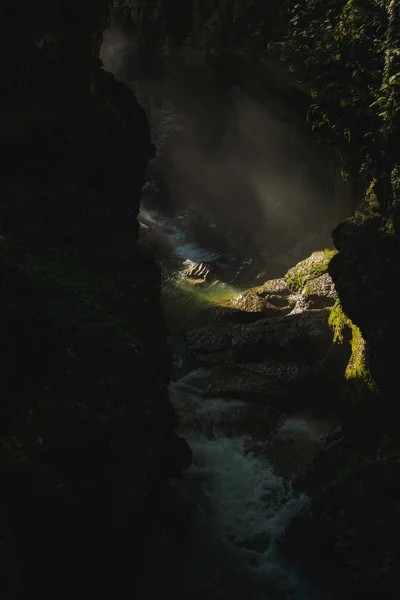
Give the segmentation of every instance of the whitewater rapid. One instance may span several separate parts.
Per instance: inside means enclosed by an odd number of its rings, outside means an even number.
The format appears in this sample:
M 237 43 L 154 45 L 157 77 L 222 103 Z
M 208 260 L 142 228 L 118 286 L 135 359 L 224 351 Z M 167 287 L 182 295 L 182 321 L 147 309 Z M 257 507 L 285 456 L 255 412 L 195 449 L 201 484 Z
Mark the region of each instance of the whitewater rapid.
M 194 515 L 196 536 L 194 553 L 184 567 L 189 588 L 188 597 L 211 600 L 238 600 L 243 598 L 257 600 L 319 600 L 326 597 L 310 592 L 308 583 L 295 568 L 284 560 L 279 550 L 279 541 L 294 516 L 310 508 L 310 497 L 294 489 L 289 457 L 295 456 L 303 467 L 322 447 L 331 428 L 305 414 L 283 417 L 275 431 L 264 439 L 259 439 L 241 430 L 241 425 L 252 408 L 249 402 L 238 399 L 206 397 L 203 391 L 205 379 L 211 374 L 202 368 L 193 370 L 170 384 L 170 398 L 179 420 L 177 432 L 186 439 L 193 453 L 193 464 L 184 473 L 184 484 L 187 494 L 196 508 Z M 218 292 L 210 285 L 190 287 L 184 274 L 187 264 L 216 259 L 212 248 L 203 248 L 188 238 L 178 224 L 157 211 L 144 211 L 145 217 L 164 229 L 173 241 L 175 250 L 173 270 L 163 261 L 164 285 L 163 295 L 168 319 L 169 311 L 175 312 L 182 296 L 189 305 L 187 315 L 179 314 L 189 328 L 197 325 L 198 307 L 194 309 L 192 304 L 213 300 L 217 302 L 223 295 L 235 293 L 233 289 L 221 284 Z M 179 311 L 188 305 L 180 303 Z M 170 320 L 170 326 L 174 329 L 175 323 Z
M 187 600 L 334 600 L 335 596 L 317 593 L 305 578 L 280 555 L 278 542 L 295 515 L 310 507 L 310 498 L 292 487 L 297 467 L 306 465 L 323 445 L 331 427 L 305 414 L 283 417 L 274 432 L 260 439 L 240 430 L 250 408 L 249 403 L 238 399 L 204 397 L 205 370 L 198 369 L 170 383 L 170 397 L 179 419 L 178 433 L 187 439 L 193 453 L 193 464 L 184 474 L 183 484 L 195 510 L 193 549 L 182 567 L 182 578 Z M 315 191 L 308 173 L 298 169 L 298 155 L 293 164 L 288 150 L 292 143 L 276 143 L 286 140 L 286 129 L 291 139 L 296 136 L 291 124 L 256 105 L 252 99 L 234 89 L 231 103 L 240 119 L 224 136 L 217 153 L 213 137 L 212 162 L 204 151 L 196 132 L 209 124 L 206 117 L 180 103 L 180 81 L 176 83 L 169 64 L 165 80 L 153 82 L 151 77 L 138 82 L 128 67 L 135 64 L 137 45 L 132 38 L 115 23 L 106 33 L 101 55 L 105 68 L 132 88 L 147 111 L 158 156 L 166 152 L 172 162 L 163 164 L 174 167 L 168 177 L 185 207 L 198 195 L 197 210 L 207 207 L 208 214 L 215 216 L 212 203 L 220 200 L 229 225 L 231 214 L 241 214 L 251 208 L 255 216 L 250 222 L 252 235 L 261 223 L 272 222 L 268 238 L 263 231 L 257 255 L 262 257 L 265 240 L 278 245 L 288 233 L 295 247 L 277 257 L 277 268 L 293 266 L 293 257 L 304 258 L 315 248 L 329 245 L 331 229 L 348 215 L 340 217 L 327 206 L 326 214 L 318 220 L 326 225 L 324 230 L 313 232 L 309 222 L 315 220 L 329 185 Z M 196 263 L 218 261 L 221 251 L 196 242 L 187 235 L 184 214 L 170 218 L 158 210 L 149 208 L 143 201 L 142 215 L 165 230 L 173 248 L 173 256 L 160 261 L 163 275 L 163 301 L 173 349 L 182 341 L 185 331 L 207 323 L 207 310 L 224 306 L 237 291 L 234 285 L 221 281 L 199 286 L 187 281 L 184 270 Z M 240 256 L 244 270 L 254 257 Z M 300 143 L 300 152 L 309 158 L 309 151 Z M 344 199 L 345 195 L 341 187 L 335 194 Z M 178 352 L 176 370 L 180 371 Z M 168 151 L 168 141 L 174 142 Z M 222 239 L 226 232 L 218 231 Z M 151 206 L 160 207 L 156 200 Z

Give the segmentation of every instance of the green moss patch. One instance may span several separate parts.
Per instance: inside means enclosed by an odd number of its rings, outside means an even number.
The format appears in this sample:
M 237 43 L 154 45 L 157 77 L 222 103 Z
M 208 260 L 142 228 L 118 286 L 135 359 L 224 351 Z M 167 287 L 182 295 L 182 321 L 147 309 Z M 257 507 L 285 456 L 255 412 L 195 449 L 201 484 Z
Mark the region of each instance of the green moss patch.
M 355 325 L 351 321 L 344 312 L 341 305 L 340 300 L 337 300 L 331 311 L 329 319 L 329 324 L 334 334 L 334 342 L 339 343 L 343 343 L 346 330 L 351 333 L 351 345 L 352 353 L 348 364 L 346 368 L 345 375 L 346 380 L 356 384 L 356 389 L 360 390 L 366 388 L 373 393 L 378 391 L 376 384 L 369 370 L 366 343 L 359 328 Z
M 284 279 L 291 292 L 296 293 L 300 292 L 308 282 L 328 272 L 328 268 L 330 261 L 337 252 L 336 250 L 324 249 L 326 250 L 314 252 L 310 257 L 300 262 L 287 272 Z

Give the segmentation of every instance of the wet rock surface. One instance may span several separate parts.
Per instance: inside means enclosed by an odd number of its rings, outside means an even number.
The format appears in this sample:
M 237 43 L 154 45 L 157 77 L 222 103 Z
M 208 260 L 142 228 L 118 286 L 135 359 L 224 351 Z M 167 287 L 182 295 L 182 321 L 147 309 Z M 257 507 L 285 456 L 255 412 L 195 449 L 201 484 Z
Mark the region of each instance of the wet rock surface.
M 320 276 L 326 274 L 328 270 L 328 266 L 331 259 L 335 254 L 336 250 L 324 250 L 315 252 L 310 256 L 289 269 L 285 276 L 285 281 L 289 289 L 294 293 L 298 293 L 302 291 L 308 283 Z
M 190 330 L 185 338 L 180 355 L 181 373 L 187 373 L 195 367 L 205 367 L 209 372 L 200 385 L 206 397 L 240 398 L 245 401 L 271 407 L 282 412 L 315 407 L 323 408 L 324 401 L 328 403 L 325 409 L 330 410 L 328 399 L 332 400 L 342 386 L 344 373 L 350 357 L 350 348 L 348 344 L 339 345 L 335 343 L 333 334 L 328 322 L 330 311 L 337 297 L 332 280 L 326 271 L 328 263 L 327 252 L 323 251 L 316 253 L 290 270 L 284 278 L 267 281 L 263 285 L 251 288 L 234 297 L 226 308 L 219 308 L 220 319 L 211 320 L 208 326 Z
M 399 551 L 395 539 L 399 537 L 399 494 L 398 481 L 399 459 L 398 410 L 398 360 L 393 348 L 397 347 L 399 332 L 398 291 L 399 287 L 399 244 L 389 219 L 378 218 L 364 205 L 356 215 L 338 227 L 333 234 L 335 244 L 339 251 L 328 266 L 340 298 L 338 322 L 349 323 L 352 331 L 352 354 L 346 370 L 346 401 L 343 405 L 342 426 L 318 456 L 304 478 L 297 483 L 313 495 L 313 511 L 295 519 L 285 533 L 285 548 L 288 553 L 299 551 L 307 538 L 307 547 L 304 555 L 312 566 L 309 572 L 313 572 L 319 556 L 326 560 L 347 579 L 346 587 L 351 597 L 378 598 L 398 598 Z M 376 200 L 373 184 L 371 190 Z
M 325 273 L 307 282 L 300 294 L 292 296 L 291 299 L 294 305 L 290 314 L 300 313 L 310 309 L 317 309 L 331 307 L 338 298 L 333 282 L 329 274 Z
M 286 283 L 283 279 L 277 279 L 266 282 L 264 285 L 248 289 L 234 298 L 229 305 L 233 308 L 248 313 L 261 313 L 265 316 L 284 315 L 291 311 L 291 293 Z
M 217 278 L 218 268 L 213 262 L 207 261 L 195 263 L 187 268 L 185 272 L 186 277 L 199 280 L 204 281 Z
M 272 461 L 277 472 L 288 478 L 299 478 L 325 444 L 325 440 L 337 424 L 337 419 L 330 418 L 342 389 L 344 373 L 351 354 L 349 344 L 334 344 L 334 335 L 328 322 L 331 309 L 337 297 L 331 278 L 326 272 L 327 264 L 325 252 L 320 252 L 302 262 L 300 269 L 302 283 L 296 292 L 289 288 L 292 276 L 268 281 L 234 296 L 227 305 L 210 311 L 209 325 L 190 330 L 176 355 L 180 362 L 180 371 L 170 396 L 184 427 L 194 426 L 207 435 L 249 436 L 244 446 L 246 452 Z
M 328 273 L 325 273 L 310 282 L 307 287 L 307 296 L 310 300 L 312 302 L 318 303 L 319 301 L 323 302 L 327 306 L 331 305 L 337 300 L 338 296 L 332 279 Z
M 274 406 L 289 408 L 294 402 L 300 409 L 316 403 L 315 395 L 319 386 L 318 381 L 328 375 L 332 379 L 341 380 L 350 355 L 348 349 L 341 348 L 339 352 L 333 341 L 333 336 L 328 323 L 329 309 L 305 310 L 305 311 L 283 317 L 271 317 L 246 325 L 223 325 L 218 328 L 204 328 L 190 332 L 187 337 L 186 344 L 188 355 L 194 364 L 203 365 L 214 368 L 214 376 L 204 383 L 208 394 L 221 393 L 247 397 L 251 396 L 264 397 L 266 402 L 272 402 Z
M 224 306 L 212 309 L 207 313 L 210 318 L 206 325 L 190 330 L 176 351 L 176 380 L 170 385 L 170 397 L 178 416 L 178 429 L 189 441 L 191 431 L 199 432 L 210 440 L 212 456 L 222 448 L 230 454 L 232 448 L 240 441 L 239 455 L 234 454 L 234 461 L 248 460 L 259 468 L 271 464 L 273 476 L 296 486 L 325 446 L 326 440 L 338 427 L 337 404 L 343 385 L 344 374 L 351 352 L 349 343 L 335 344 L 333 332 L 328 321 L 336 296 L 332 282 L 326 272 L 310 278 L 302 268 L 303 285 L 296 291 L 291 290 L 285 278 L 269 281 L 235 296 Z M 237 549 L 251 554 L 250 560 L 257 562 L 256 555 L 263 556 L 271 539 L 270 534 L 239 537 L 232 542 Z M 298 512 L 304 500 L 301 487 L 296 487 L 297 500 L 283 510 Z M 219 462 L 217 469 L 224 481 L 230 481 L 232 467 L 229 462 L 229 473 L 221 472 Z M 201 470 L 203 463 L 194 449 L 194 468 Z M 273 495 L 274 484 L 267 484 L 263 501 Z M 266 506 L 262 503 L 263 524 L 268 519 Z M 240 487 L 246 479 L 245 472 L 240 472 Z M 308 539 L 303 527 L 301 540 Z

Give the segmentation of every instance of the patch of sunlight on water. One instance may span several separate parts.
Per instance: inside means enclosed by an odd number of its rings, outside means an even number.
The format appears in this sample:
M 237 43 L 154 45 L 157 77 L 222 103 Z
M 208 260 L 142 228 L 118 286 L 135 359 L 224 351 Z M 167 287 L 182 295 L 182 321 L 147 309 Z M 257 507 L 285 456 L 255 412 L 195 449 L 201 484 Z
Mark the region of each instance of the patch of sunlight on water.
M 211 283 L 199 282 L 188 278 L 181 274 L 181 276 L 175 277 L 167 281 L 163 288 L 162 299 L 166 318 L 171 330 L 178 330 L 196 327 L 207 323 L 209 319 L 211 310 L 219 308 L 227 308 L 231 300 L 238 292 L 232 287 L 217 281 Z

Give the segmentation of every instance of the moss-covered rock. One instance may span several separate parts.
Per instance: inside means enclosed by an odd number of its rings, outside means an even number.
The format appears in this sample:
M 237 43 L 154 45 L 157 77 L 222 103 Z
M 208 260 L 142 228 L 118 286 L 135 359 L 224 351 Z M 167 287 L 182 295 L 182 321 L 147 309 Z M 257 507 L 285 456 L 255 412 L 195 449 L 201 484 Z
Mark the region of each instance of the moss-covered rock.
M 234 297 L 224 309 L 219 319 L 209 319 L 207 325 L 190 331 L 177 357 L 181 376 L 199 365 L 211 367 L 212 374 L 204 384 L 208 395 L 238 397 L 264 402 L 285 410 L 302 409 L 318 405 L 322 397 L 330 400 L 324 405 L 329 411 L 339 404 L 345 382 L 346 367 L 350 371 L 349 361 L 351 356 L 350 335 L 343 336 L 341 332 L 345 324 L 335 327 L 337 310 L 334 306 L 337 295 L 333 282 L 327 271 L 328 265 L 335 251 L 318 251 L 291 269 L 284 279 L 275 279 L 249 289 Z M 357 354 L 357 366 L 352 371 L 360 370 L 361 360 Z
M 347 574 L 350 586 L 354 587 L 352 596 L 398 598 L 397 579 L 400 557 L 395 539 L 399 536 L 398 486 L 400 439 L 398 425 L 400 413 L 397 394 L 398 382 L 397 348 L 400 331 L 399 311 L 397 306 L 400 290 L 400 247 L 391 216 L 377 211 L 377 194 L 382 192 L 382 187 L 373 182 L 367 191 L 365 201 L 356 214 L 338 227 L 333 235 L 338 252 L 330 261 L 329 270 L 339 297 L 331 312 L 329 322 L 338 345 L 350 338 L 352 353 L 345 372 L 346 382 L 346 401 L 342 406 L 342 429 L 336 440 L 321 453 L 302 485 L 313 492 L 312 514 L 294 523 L 287 533 L 290 546 L 303 547 L 305 538 L 312 553 L 330 559 L 335 568 Z
M 344 312 L 360 332 L 353 337 L 353 346 L 359 350 L 359 354 L 367 357 L 370 382 L 375 381 L 374 387 L 379 391 L 382 410 L 382 419 L 379 424 L 379 430 L 383 434 L 387 428 L 392 429 L 393 419 L 398 417 L 398 407 L 393 397 L 393 391 L 397 386 L 397 358 L 393 350 L 397 345 L 400 332 L 400 322 L 398 314 L 397 303 L 400 291 L 400 246 L 396 235 L 386 229 L 386 220 L 381 217 L 370 217 L 360 212 L 337 228 L 334 233 L 335 243 L 340 251 L 331 261 L 329 269 L 336 286 Z M 359 361 L 353 361 L 354 371 L 364 370 Z M 374 410 L 371 398 L 370 409 L 372 419 Z M 367 345 L 360 341 L 360 334 Z M 378 425 L 375 415 L 375 427 Z
M 291 292 L 296 293 L 300 292 L 307 283 L 318 277 L 328 272 L 328 266 L 330 261 L 336 253 L 336 251 L 325 249 L 326 250 L 314 252 L 312 255 L 289 270 L 285 276 L 285 281 Z
M 290 313 L 294 314 L 303 312 L 309 309 L 318 309 L 332 306 L 337 298 L 337 294 L 332 280 L 327 271 L 329 262 L 335 251 L 324 250 L 319 252 L 315 252 L 309 257 L 289 270 L 283 279 L 272 279 L 262 285 L 248 289 L 237 296 L 230 303 L 231 307 L 247 313 L 260 313 L 264 316 L 283 316 Z
M 332 279 L 328 273 L 326 273 L 307 282 L 302 292 L 308 303 L 310 308 L 321 308 L 333 305 L 337 299 L 337 293 Z
M 264 316 L 285 315 L 291 310 L 290 299 L 290 291 L 283 279 L 268 280 L 265 284 L 247 290 L 238 295 L 231 301 L 230 306 L 235 309 L 249 313 L 263 313 Z
M 351 337 L 351 356 L 345 372 L 345 377 L 349 385 L 347 387 L 347 396 L 354 400 L 363 400 L 368 393 L 377 393 L 378 389 L 370 371 L 367 346 L 359 328 L 344 314 L 340 301 L 337 299 L 330 313 L 329 322 L 334 334 L 334 342 L 342 344 L 349 334 Z
M 346 379 L 357 385 L 361 385 L 368 389 L 368 391 L 375 393 L 379 391 L 369 369 L 369 362 L 366 343 L 359 328 L 353 325 L 352 328 L 352 338 L 351 342 L 352 354 L 345 373 Z
M 339 349 L 333 341 L 333 335 L 328 324 L 329 309 L 320 309 L 279 317 L 272 317 L 261 319 L 253 323 L 236 325 L 226 324 L 215 327 L 206 327 L 192 331 L 187 335 L 186 346 L 193 365 L 200 364 L 223 370 L 223 374 L 215 378 L 209 393 L 216 395 L 223 392 L 248 397 L 252 394 L 280 408 L 307 408 L 319 403 L 321 396 L 321 386 L 329 382 L 329 397 L 333 398 L 343 381 L 343 375 L 351 352 L 345 347 Z

